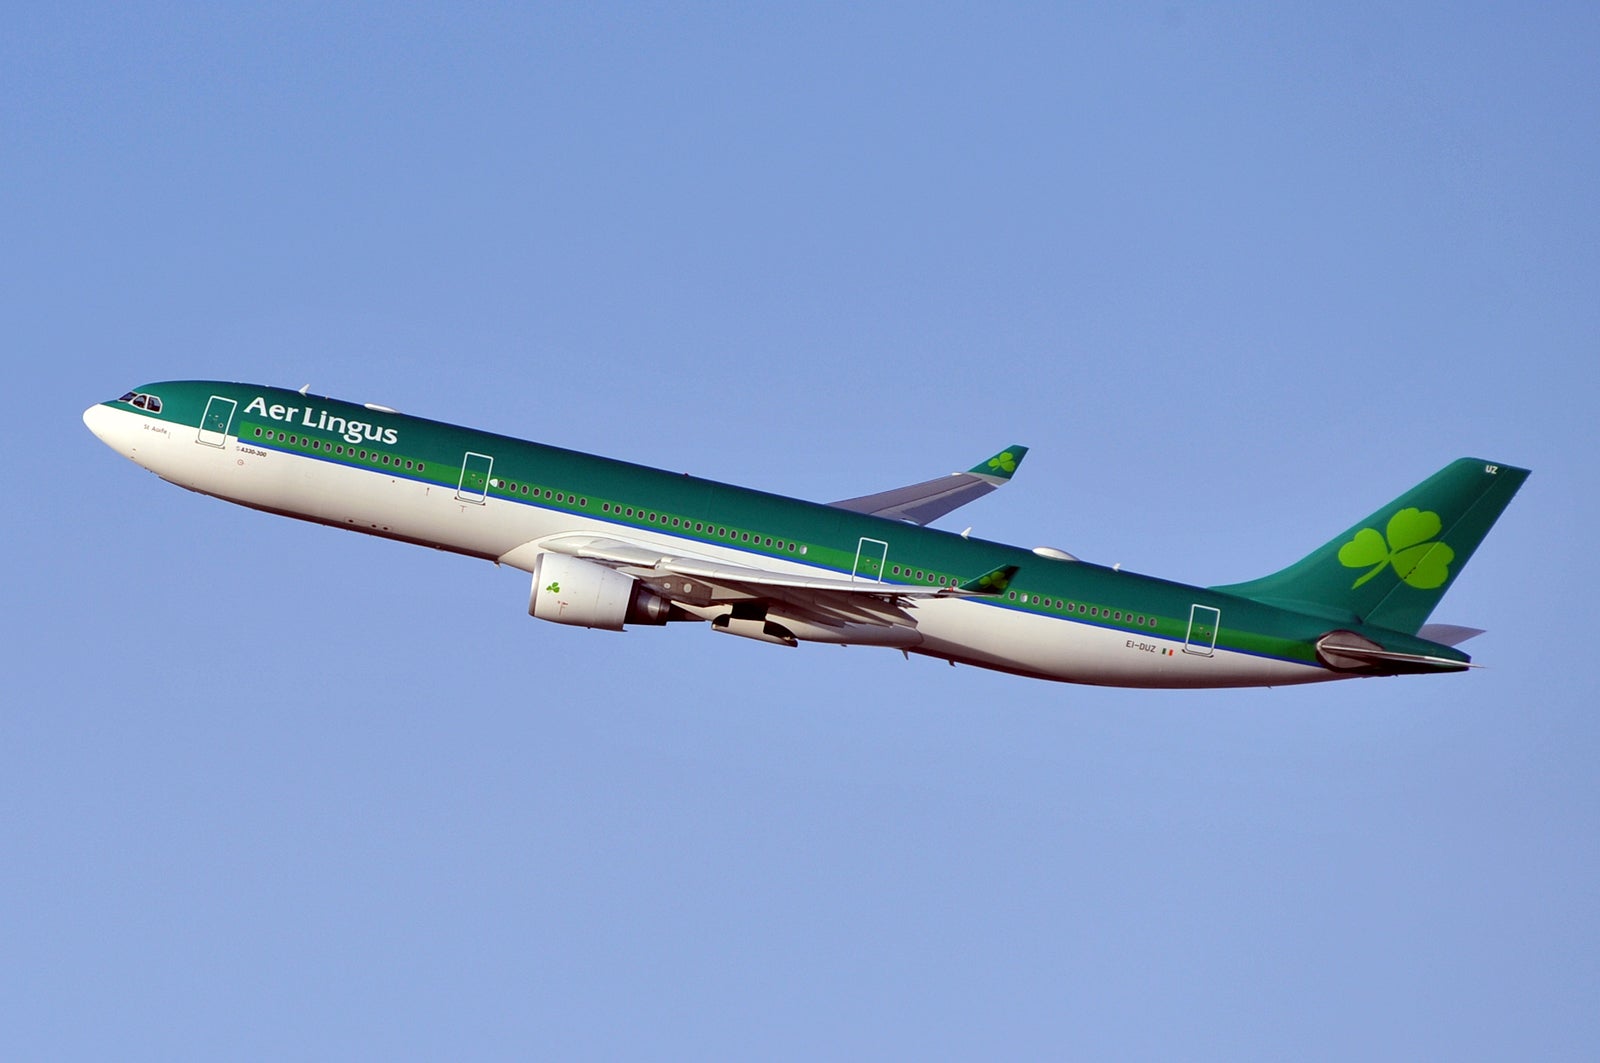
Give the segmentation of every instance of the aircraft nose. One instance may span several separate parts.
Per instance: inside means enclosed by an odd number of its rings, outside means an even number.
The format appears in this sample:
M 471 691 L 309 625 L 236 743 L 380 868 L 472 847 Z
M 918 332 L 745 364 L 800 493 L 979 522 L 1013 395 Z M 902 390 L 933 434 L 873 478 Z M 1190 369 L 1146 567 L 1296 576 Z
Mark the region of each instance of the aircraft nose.
M 110 442 L 107 437 L 108 427 L 106 423 L 109 412 L 103 404 L 97 403 L 84 411 L 83 416 L 84 423 L 95 436 L 105 442 Z
M 85 410 L 83 414 L 83 421 L 92 433 L 113 450 L 125 456 L 132 456 L 132 450 L 127 435 L 127 426 L 124 422 L 124 416 L 104 404 L 97 404 Z

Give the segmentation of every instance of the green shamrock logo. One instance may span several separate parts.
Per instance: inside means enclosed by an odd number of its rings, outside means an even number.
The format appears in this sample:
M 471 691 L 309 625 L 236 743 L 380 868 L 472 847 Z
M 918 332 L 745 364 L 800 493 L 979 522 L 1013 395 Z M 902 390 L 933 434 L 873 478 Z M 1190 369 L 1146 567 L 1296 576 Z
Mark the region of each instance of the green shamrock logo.
M 982 590 L 998 593 L 1005 590 L 1008 586 L 1015 569 L 1008 566 L 982 575 L 977 581 L 977 587 Z
M 545 588 L 548 593 L 555 594 L 561 594 L 559 581 L 554 581 Z
M 1418 589 L 1434 589 L 1444 584 L 1449 578 L 1449 565 L 1455 556 L 1452 547 L 1435 539 L 1441 529 L 1441 521 L 1436 513 L 1407 507 L 1394 514 L 1387 523 L 1386 536 L 1371 528 L 1364 528 L 1338 550 L 1338 560 L 1348 568 L 1371 568 L 1352 585 L 1352 589 L 1360 587 L 1391 565 L 1406 584 Z
M 1008 474 L 1014 473 L 1017 466 L 1014 454 L 1010 451 L 1006 451 L 989 460 L 987 464 L 991 469 Z

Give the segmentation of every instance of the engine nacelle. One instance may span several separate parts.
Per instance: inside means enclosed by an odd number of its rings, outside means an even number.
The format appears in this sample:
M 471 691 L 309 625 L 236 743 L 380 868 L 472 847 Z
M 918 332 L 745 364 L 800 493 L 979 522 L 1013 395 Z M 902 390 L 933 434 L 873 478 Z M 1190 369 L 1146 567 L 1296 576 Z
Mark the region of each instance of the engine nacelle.
M 535 562 L 528 612 L 536 618 L 563 624 L 621 631 L 625 623 L 664 625 L 671 610 L 670 603 L 648 590 L 633 577 L 596 563 L 553 553 L 540 553 Z

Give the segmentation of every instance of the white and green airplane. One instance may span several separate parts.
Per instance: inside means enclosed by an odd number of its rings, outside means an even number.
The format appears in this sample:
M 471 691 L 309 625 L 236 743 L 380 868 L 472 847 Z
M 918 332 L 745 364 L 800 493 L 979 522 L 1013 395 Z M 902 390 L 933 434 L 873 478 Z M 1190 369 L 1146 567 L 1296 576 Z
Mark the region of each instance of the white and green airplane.
M 1013 445 L 965 472 L 826 506 L 400 414 L 393 410 L 241 383 L 181 381 L 151 384 L 85 411 L 86 426 L 115 451 L 179 486 L 260 510 L 482 558 L 532 573 L 529 614 L 556 623 L 606 629 L 696 620 L 724 633 L 791 647 L 801 642 L 881 646 L 1025 676 L 1080 683 L 1155 688 L 1283 685 L 1364 676 L 1463 671 L 1471 659 L 1455 647 L 1479 631 L 1425 621 L 1528 475 L 1524 468 L 1460 458 L 1283 571 L 1246 583 L 1204 589 L 1095 565 L 1053 548 L 1023 549 L 930 528 L 926 524 L 1008 482 L 1027 450 Z

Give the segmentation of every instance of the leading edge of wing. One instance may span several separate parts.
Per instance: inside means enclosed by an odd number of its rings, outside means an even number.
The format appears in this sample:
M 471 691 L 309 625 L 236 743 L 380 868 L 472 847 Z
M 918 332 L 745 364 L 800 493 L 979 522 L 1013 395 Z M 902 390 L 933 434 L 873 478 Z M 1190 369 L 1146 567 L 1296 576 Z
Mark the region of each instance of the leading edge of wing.
M 758 591 L 762 588 L 808 591 L 887 598 L 927 599 L 992 595 L 1003 590 L 1016 568 L 988 573 L 958 586 L 921 586 L 798 574 L 673 553 L 645 543 L 588 535 L 565 535 L 523 544 L 498 559 L 500 563 L 531 572 L 538 552 L 554 552 L 611 566 L 688 577 L 723 586 L 735 586 Z
M 956 509 L 989 493 L 1008 482 L 1029 450 L 1023 445 L 1012 445 L 968 470 L 891 490 L 830 503 L 834 508 L 926 525 Z

